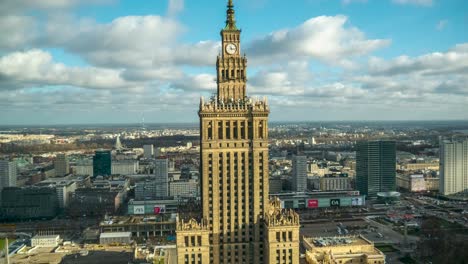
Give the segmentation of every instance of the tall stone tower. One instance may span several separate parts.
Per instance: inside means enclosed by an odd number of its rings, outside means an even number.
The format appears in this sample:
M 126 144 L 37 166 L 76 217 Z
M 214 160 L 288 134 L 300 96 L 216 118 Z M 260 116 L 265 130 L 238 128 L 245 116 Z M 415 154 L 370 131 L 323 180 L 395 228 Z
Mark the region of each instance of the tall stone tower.
M 222 48 L 221 54 L 217 58 L 217 93 L 208 100 L 201 99 L 199 111 L 201 144 L 200 150 L 201 168 L 202 223 L 199 225 L 209 232 L 209 245 L 203 242 L 203 232 L 190 232 L 186 225 L 180 224 L 177 234 L 177 250 L 179 263 L 193 263 L 188 261 L 195 259 L 197 263 L 276 263 L 276 248 L 271 257 L 265 256 L 268 251 L 266 233 L 269 226 L 264 220 L 270 212 L 282 216 L 280 208 L 270 208 L 268 182 L 268 125 L 269 107 L 266 99 L 261 100 L 248 97 L 246 93 L 246 83 L 247 57 L 241 55 L 241 30 L 237 28 L 233 3 L 229 0 L 227 7 L 227 18 L 225 27 L 221 30 Z M 283 217 L 295 216 L 291 221 L 286 222 L 290 226 L 293 221 L 294 238 L 298 238 L 299 219 L 294 212 L 290 212 Z M 209 259 L 204 259 L 202 254 L 196 252 L 205 252 L 209 247 Z M 289 240 L 288 246 L 297 243 L 297 253 L 299 248 L 298 241 Z M 275 228 L 279 228 L 282 224 L 276 220 Z M 200 243 L 190 243 L 192 238 Z M 290 258 L 299 257 L 298 253 Z

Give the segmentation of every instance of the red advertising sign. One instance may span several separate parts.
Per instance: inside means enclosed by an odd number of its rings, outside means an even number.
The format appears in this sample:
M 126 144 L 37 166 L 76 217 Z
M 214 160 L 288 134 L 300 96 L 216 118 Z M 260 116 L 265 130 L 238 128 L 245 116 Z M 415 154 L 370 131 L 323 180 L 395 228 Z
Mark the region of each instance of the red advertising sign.
M 308 206 L 306 207 L 311 208 L 318 208 L 318 200 L 308 200 Z
M 163 205 L 158 205 L 154 206 L 154 214 L 157 215 L 163 213 L 165 213 L 165 206 Z

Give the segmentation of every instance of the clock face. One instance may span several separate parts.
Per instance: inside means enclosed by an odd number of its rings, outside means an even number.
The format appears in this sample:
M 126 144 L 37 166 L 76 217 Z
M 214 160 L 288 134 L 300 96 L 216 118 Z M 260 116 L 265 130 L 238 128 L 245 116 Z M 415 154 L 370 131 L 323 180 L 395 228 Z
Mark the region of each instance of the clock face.
M 231 43 L 227 45 L 226 48 L 226 52 L 231 55 L 235 53 L 237 50 L 237 46 L 234 44 Z

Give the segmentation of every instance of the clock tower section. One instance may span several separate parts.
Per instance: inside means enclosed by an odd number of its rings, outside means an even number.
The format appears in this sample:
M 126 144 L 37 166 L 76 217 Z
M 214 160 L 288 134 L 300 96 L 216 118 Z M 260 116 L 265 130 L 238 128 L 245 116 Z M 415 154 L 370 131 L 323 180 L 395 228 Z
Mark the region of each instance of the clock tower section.
M 245 56 L 241 56 L 240 35 L 242 31 L 236 27 L 235 14 L 233 7 L 232 1 L 229 1 L 228 5 L 226 25 L 225 28 L 221 31 L 222 47 L 222 53 L 217 58 L 217 85 L 218 89 L 217 94 L 217 99 L 227 103 L 235 103 L 244 100 L 246 96 L 246 77 L 247 59 Z

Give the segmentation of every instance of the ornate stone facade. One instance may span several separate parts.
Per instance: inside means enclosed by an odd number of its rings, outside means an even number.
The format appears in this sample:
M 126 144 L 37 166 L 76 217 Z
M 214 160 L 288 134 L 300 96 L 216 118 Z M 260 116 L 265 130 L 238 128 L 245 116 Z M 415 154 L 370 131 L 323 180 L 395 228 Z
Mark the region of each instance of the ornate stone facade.
M 222 45 L 222 52 L 217 58 L 217 93 L 208 100 L 201 98 L 199 111 L 201 140 L 200 156 L 201 154 L 201 182 L 202 216 L 206 229 L 199 229 L 197 224 L 192 223 L 195 229 L 191 230 L 188 225 L 178 225 L 177 234 L 178 253 L 186 255 L 179 257 L 179 264 L 191 263 L 192 258 L 186 256 L 187 243 L 185 237 L 202 235 L 202 245 L 204 249 L 203 235 L 209 233 L 209 256 L 195 263 L 277 263 L 275 259 L 270 258 L 267 253 L 269 240 L 265 239 L 268 232 L 276 232 L 277 229 L 288 230 L 288 240 L 280 245 L 289 252 L 295 246 L 287 261 L 280 263 L 299 263 L 299 217 L 293 212 L 283 212 L 279 207 L 274 209 L 278 214 L 283 214 L 287 224 L 281 225 L 275 222 L 276 215 L 269 214 L 268 185 L 269 176 L 268 169 L 268 124 L 269 108 L 267 99 L 249 98 L 246 93 L 247 57 L 241 55 L 240 31 L 236 25 L 232 0 L 228 4 L 226 27 L 221 31 Z M 266 224 L 265 218 L 269 219 Z
M 300 241 L 299 232 L 300 225 L 299 220 L 299 215 L 292 209 L 289 210 L 281 209 L 281 201 L 277 198 L 270 201 L 269 211 L 265 216 L 265 226 L 266 234 L 264 243 L 266 248 L 265 255 L 266 258 L 265 263 L 291 264 L 295 264 L 299 263 L 299 245 Z

